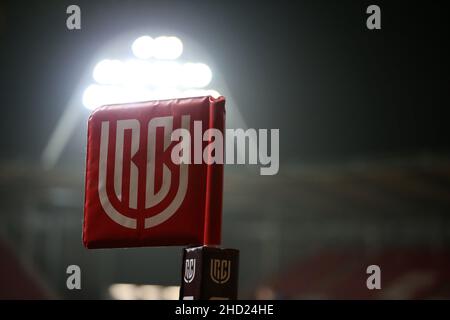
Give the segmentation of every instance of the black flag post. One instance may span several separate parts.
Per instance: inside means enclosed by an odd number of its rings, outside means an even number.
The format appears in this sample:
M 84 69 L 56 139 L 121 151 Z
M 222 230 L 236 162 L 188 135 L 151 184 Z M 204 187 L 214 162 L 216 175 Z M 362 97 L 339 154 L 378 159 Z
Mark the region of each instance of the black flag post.
M 226 249 L 215 246 L 200 246 L 196 247 L 191 247 L 183 249 L 183 257 L 180 292 L 180 300 L 237 300 L 238 284 L 239 258 L 239 251 L 235 249 Z

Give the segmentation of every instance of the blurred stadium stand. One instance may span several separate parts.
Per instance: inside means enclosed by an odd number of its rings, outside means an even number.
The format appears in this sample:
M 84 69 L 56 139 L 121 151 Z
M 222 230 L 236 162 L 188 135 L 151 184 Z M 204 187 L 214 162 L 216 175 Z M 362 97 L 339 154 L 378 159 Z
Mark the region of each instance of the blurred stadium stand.
M 43 299 L 56 298 L 48 289 L 45 285 L 28 265 L 19 259 L 18 258 L 9 247 L 7 247 L 5 241 L 0 241 L 0 256 L 2 260 L 0 264 L 0 299 Z
M 278 176 L 260 176 L 247 168 L 226 167 L 224 218 L 224 245 L 239 248 L 241 252 L 240 279 L 241 297 L 266 298 L 450 298 L 449 281 L 450 254 L 448 248 L 450 237 L 450 157 L 429 155 L 318 165 L 283 165 Z M 14 251 L 35 265 L 42 281 L 55 292 L 66 298 L 108 298 L 107 291 L 109 286 L 115 283 L 178 285 L 181 248 L 160 248 L 86 251 L 81 245 L 81 234 L 83 191 L 83 175 L 60 169 L 46 172 L 23 164 L 2 164 L 0 173 L 0 187 L 3 197 L 0 207 L 2 217 L 1 235 L 14 246 Z M 70 264 L 79 264 L 82 270 L 83 290 L 76 292 L 65 289 L 66 267 Z M 369 291 L 365 286 L 367 276 L 366 269 L 369 264 L 379 264 L 382 271 L 382 292 Z M 23 290 L 23 297 L 43 295 L 21 285 L 10 293 L 12 298 L 21 296 L 18 291 Z M 2 249 L 1 267 L 11 269 L 18 257 L 13 257 Z M 8 280 L 28 282 L 32 289 L 34 283 L 25 276 L 14 273 Z
M 350 250 L 344 251 L 324 250 L 303 259 L 277 275 L 265 284 L 256 289 L 252 298 L 261 299 L 389 299 L 448 299 L 450 295 L 450 280 L 449 276 L 450 264 L 450 252 L 437 249 L 401 248 L 384 248 L 374 252 L 361 250 L 357 251 Z M 382 290 L 368 290 L 366 286 L 367 274 L 362 266 L 369 266 L 373 264 L 381 266 L 381 274 Z

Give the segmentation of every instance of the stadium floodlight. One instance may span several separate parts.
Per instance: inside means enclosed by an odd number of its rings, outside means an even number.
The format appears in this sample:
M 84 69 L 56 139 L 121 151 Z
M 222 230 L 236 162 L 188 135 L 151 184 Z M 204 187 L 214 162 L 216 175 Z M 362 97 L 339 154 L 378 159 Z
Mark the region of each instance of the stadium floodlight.
M 111 85 L 99 85 L 95 84 L 90 86 L 83 92 L 83 103 L 87 109 L 93 109 L 99 106 L 109 104 L 123 103 L 137 101 L 143 101 L 155 99 L 156 95 L 157 94 L 146 88 L 136 87 L 127 87 Z
M 216 98 L 221 95 L 218 91 L 214 90 L 196 89 L 182 90 L 174 88 L 158 88 L 151 90 L 147 88 L 137 87 L 128 87 L 112 85 L 104 85 L 94 84 L 86 88 L 83 94 L 83 103 L 85 107 L 91 110 L 102 105 L 121 103 L 155 100 L 178 98 L 204 96 L 210 95 Z
M 200 96 L 204 95 L 221 96 L 216 90 L 205 89 L 210 84 L 213 75 L 209 66 L 204 63 L 196 62 L 188 62 L 182 63 L 176 60 L 183 53 L 183 44 L 179 38 L 172 36 L 162 36 L 154 39 L 147 35 L 138 38 L 134 41 L 131 48 L 136 58 L 126 60 L 108 59 L 102 60 L 95 65 L 92 75 L 95 82 L 86 88 L 82 98 L 83 104 L 86 108 L 91 109 L 107 104 L 134 102 L 150 100 Z
M 144 76 L 146 80 L 146 84 L 155 87 L 170 87 L 172 88 L 180 86 L 180 74 L 181 66 L 178 62 L 172 61 L 157 61 L 150 64 L 148 68 L 144 68 L 146 73 Z M 136 73 L 142 73 L 141 69 L 136 69 Z
M 201 88 L 207 86 L 211 81 L 212 77 L 212 73 L 210 68 L 206 64 L 200 63 L 185 63 L 182 68 L 182 82 L 184 87 Z
M 52 168 L 56 164 L 76 127 L 76 123 L 84 113 L 80 111 L 81 103 L 87 109 L 91 110 L 103 105 L 165 99 L 195 97 L 208 95 L 218 98 L 221 94 L 209 86 L 213 77 L 210 67 L 203 63 L 195 63 L 188 61 L 180 61 L 176 59 L 166 59 L 170 57 L 179 57 L 183 51 L 183 44 L 177 37 L 161 37 L 154 39 L 148 36 L 144 36 L 135 40 L 132 47 L 133 55 L 128 59 L 109 59 L 101 60 L 94 68 L 91 75 L 93 80 L 86 88 L 83 80 L 82 84 L 85 88 L 79 88 L 67 104 L 66 108 L 42 153 L 42 162 L 46 169 Z M 232 107 L 229 114 L 238 127 L 247 128 L 245 121 L 237 107 Z M 169 43 L 164 50 L 159 49 L 157 54 L 154 48 L 155 43 Z M 227 98 L 230 106 L 237 106 L 230 94 Z M 81 98 L 79 93 L 83 92 Z
M 96 64 L 93 71 L 93 77 L 95 81 L 101 84 L 113 84 L 120 83 L 125 75 L 126 70 L 123 62 L 119 60 L 113 60 L 105 59 Z
M 99 62 L 95 67 L 93 73 L 93 78 L 97 83 L 109 85 L 116 84 L 120 84 L 128 86 L 134 85 L 141 86 L 168 87 L 202 88 L 208 85 L 212 79 L 212 71 L 205 63 L 189 63 L 181 64 L 175 61 L 156 61 L 152 62 L 134 59 L 123 62 L 119 60 L 111 60 L 107 59 Z
M 176 59 L 180 57 L 183 51 L 183 45 L 180 39 L 176 37 L 172 36 L 164 36 L 158 37 L 154 39 L 149 36 L 141 36 L 134 41 L 132 45 L 132 49 L 133 53 L 137 58 L 142 59 L 147 59 L 152 58 L 164 60 L 172 60 Z
M 133 54 L 138 58 L 141 59 L 148 59 L 153 57 L 154 53 L 154 41 L 151 37 L 147 36 L 143 36 L 138 38 L 133 42 L 132 47 Z
M 183 45 L 180 39 L 176 37 L 171 36 L 171 37 L 162 36 L 155 39 L 154 44 L 154 58 L 159 59 L 168 59 L 172 60 L 180 57 L 183 51 Z

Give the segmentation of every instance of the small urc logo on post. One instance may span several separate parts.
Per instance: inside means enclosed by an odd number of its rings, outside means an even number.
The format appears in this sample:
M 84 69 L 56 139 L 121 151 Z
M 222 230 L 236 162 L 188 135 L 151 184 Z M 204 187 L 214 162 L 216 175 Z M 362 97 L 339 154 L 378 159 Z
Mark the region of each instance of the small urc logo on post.
M 230 278 L 231 266 L 231 260 L 211 259 L 210 268 L 210 275 L 211 279 L 216 283 L 221 284 L 227 283 Z
M 381 10 L 379 6 L 377 5 L 371 5 L 367 7 L 366 13 L 371 15 L 367 18 L 366 23 L 366 25 L 369 30 L 380 29 L 381 29 Z
M 367 267 L 366 272 L 366 273 L 371 275 L 367 278 L 366 285 L 369 290 L 377 289 L 381 289 L 381 270 L 379 266 L 377 265 L 371 265 Z
M 67 7 L 66 12 L 67 14 L 71 14 L 67 17 L 66 23 L 67 29 L 70 30 L 80 30 L 81 28 L 81 10 L 79 6 L 77 5 L 71 5 Z
M 185 268 L 184 281 L 187 283 L 191 283 L 193 280 L 195 276 L 195 270 L 196 260 L 194 259 L 186 259 L 185 264 Z
M 77 265 L 69 265 L 66 270 L 66 273 L 70 275 L 67 279 L 66 281 L 66 285 L 69 290 L 73 290 L 75 289 L 80 290 L 81 288 L 81 270 L 79 266 Z

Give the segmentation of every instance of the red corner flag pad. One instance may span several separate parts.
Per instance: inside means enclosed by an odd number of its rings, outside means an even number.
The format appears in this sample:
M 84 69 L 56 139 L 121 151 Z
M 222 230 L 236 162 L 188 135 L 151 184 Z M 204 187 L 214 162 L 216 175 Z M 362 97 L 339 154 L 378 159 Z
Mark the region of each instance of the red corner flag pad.
M 88 248 L 100 248 L 187 245 L 220 245 L 221 233 L 223 179 L 223 164 L 204 160 L 203 154 L 214 139 L 205 131 L 212 128 L 219 130 L 223 138 L 225 117 L 225 99 L 221 97 L 217 99 L 210 97 L 189 98 L 103 106 L 94 111 L 88 120 L 88 131 L 83 234 L 83 243 Z M 173 161 L 173 154 L 179 154 L 178 161 Z

